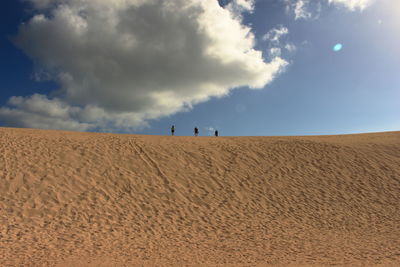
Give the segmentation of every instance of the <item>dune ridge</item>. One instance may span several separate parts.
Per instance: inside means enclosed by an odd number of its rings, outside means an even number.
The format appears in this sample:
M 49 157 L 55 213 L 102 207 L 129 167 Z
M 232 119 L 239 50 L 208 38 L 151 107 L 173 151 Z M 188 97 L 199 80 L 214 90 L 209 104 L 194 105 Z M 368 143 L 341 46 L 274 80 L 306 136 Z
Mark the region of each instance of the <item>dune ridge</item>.
M 184 137 L 125 135 L 8 128 L 0 128 L 0 266 L 103 266 L 344 266 L 400 266 L 400 132 L 351 135 L 291 137 Z

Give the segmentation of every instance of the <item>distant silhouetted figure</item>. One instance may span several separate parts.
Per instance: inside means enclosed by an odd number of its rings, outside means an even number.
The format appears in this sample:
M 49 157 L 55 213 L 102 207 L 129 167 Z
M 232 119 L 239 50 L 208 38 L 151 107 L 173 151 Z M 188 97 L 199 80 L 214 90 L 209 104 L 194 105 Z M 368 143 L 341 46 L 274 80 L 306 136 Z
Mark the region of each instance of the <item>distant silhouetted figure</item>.
M 215 137 L 218 137 L 218 133 L 219 134 L 217 129 L 215 132 Z
M 171 131 L 171 135 L 174 136 L 175 130 L 174 124 L 173 126 L 172 124 Z
M 195 126 L 194 131 L 195 136 L 198 136 L 199 132 L 198 128 L 196 127 Z

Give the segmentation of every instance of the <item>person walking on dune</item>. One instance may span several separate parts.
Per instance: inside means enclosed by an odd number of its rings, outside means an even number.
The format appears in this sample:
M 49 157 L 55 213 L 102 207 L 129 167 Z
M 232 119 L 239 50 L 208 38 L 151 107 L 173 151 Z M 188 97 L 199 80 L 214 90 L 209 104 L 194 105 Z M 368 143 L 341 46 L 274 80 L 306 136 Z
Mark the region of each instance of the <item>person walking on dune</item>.
M 215 132 L 215 137 L 218 137 L 218 133 L 219 134 L 217 129 Z
M 195 136 L 198 136 L 199 132 L 198 128 L 196 127 L 195 126 L 194 131 Z
M 171 135 L 174 136 L 175 130 L 174 124 L 173 126 L 172 124 L 171 131 Z

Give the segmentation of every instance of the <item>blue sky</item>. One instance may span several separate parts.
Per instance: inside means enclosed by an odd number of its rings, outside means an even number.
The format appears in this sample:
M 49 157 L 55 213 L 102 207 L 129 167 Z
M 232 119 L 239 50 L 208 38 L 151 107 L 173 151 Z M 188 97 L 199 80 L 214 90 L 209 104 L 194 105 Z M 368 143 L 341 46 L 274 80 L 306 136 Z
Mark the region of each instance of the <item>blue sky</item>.
M 49 6 L 45 0 L 15 1 L 7 0 L 1 10 L 0 43 L 0 125 L 4 126 L 164 135 L 168 134 L 170 125 L 174 124 L 178 135 L 191 135 L 194 126 L 199 127 L 201 135 L 209 135 L 212 129 L 218 129 L 221 135 L 240 136 L 337 134 L 400 130 L 400 22 L 400 4 L 395 0 L 356 0 L 347 2 L 322 0 L 318 1 L 293 0 L 221 1 L 219 6 L 213 6 L 211 1 L 205 1 L 200 9 L 183 9 L 176 7 L 172 10 L 158 8 L 164 0 L 154 0 L 154 6 L 112 6 L 116 11 L 110 21 L 120 20 L 115 32 L 102 33 L 93 13 L 96 7 L 81 7 L 85 0 L 73 0 L 68 7 Z M 344 47 L 339 51 L 333 51 L 334 46 L 340 43 Z M 161 9 L 165 17 L 156 18 Z M 167 25 L 163 31 L 157 32 L 161 25 Z M 245 34 L 246 29 L 253 35 L 252 39 Z M 100 6 L 107 5 L 100 0 L 96 0 Z M 199 24 L 204 31 L 199 33 Z

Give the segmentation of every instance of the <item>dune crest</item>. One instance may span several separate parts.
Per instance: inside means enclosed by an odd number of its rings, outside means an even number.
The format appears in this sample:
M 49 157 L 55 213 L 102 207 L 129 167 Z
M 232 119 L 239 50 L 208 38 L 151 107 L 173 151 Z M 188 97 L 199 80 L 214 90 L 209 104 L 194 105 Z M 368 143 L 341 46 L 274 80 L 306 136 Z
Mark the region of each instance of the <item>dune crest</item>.
M 104 134 L 5 128 L 0 128 L 0 266 L 103 266 L 281 266 L 395 266 L 400 264 L 400 132 L 352 135 L 295 137 L 180 137 Z

